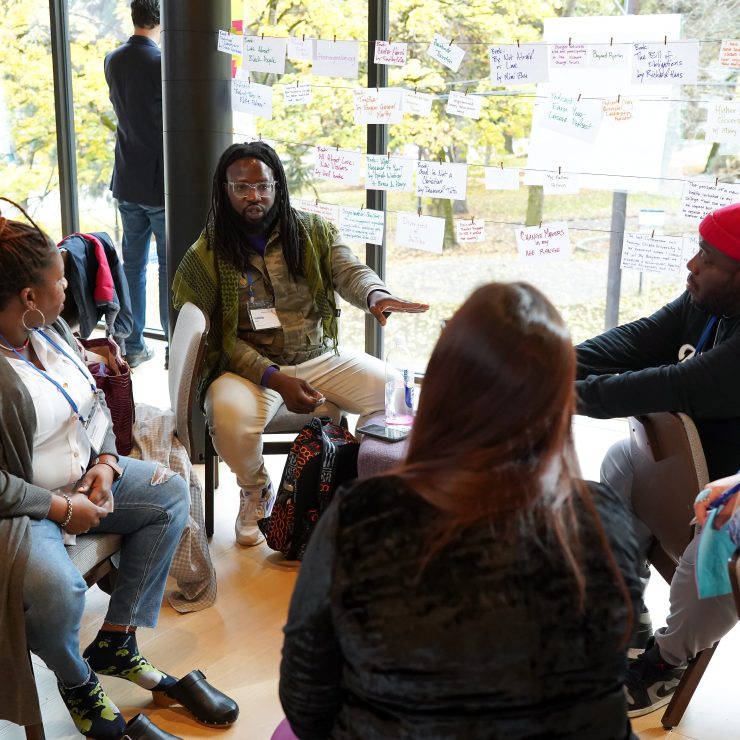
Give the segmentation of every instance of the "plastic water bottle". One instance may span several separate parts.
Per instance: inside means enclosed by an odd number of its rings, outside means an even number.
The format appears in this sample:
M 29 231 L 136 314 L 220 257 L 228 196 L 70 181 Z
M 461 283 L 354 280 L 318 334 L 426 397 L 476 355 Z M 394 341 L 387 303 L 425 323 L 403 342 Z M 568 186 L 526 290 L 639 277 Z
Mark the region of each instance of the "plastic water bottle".
M 393 347 L 387 352 L 385 370 L 385 421 L 387 425 L 400 426 L 409 426 L 413 423 L 414 411 L 413 401 L 414 387 L 414 374 L 409 351 L 403 338 L 397 338 Z

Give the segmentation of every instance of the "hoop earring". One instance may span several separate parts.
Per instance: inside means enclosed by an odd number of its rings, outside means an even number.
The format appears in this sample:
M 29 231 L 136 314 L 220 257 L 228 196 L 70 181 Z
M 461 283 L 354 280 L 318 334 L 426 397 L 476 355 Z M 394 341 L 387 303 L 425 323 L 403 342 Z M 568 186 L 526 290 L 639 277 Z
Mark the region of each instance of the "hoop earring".
M 21 319 L 23 326 L 26 330 L 30 332 L 40 328 L 46 325 L 46 319 L 43 313 L 40 309 L 36 308 L 28 308 L 23 312 Z M 34 312 L 34 311 L 39 313 L 42 318 L 42 322 L 37 326 L 29 326 L 26 322 L 26 315 L 30 312 Z

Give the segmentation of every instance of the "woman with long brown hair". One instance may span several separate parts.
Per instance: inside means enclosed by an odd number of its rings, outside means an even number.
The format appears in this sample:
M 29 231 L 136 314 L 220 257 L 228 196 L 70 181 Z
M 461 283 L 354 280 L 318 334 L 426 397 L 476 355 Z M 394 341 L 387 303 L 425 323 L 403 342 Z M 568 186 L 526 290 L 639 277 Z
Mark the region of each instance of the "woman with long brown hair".
M 570 430 L 574 401 L 575 358 L 570 338 L 556 309 L 530 285 L 492 283 L 477 290 L 446 325 L 429 362 L 405 463 L 387 475 L 363 481 L 340 493 L 317 526 L 302 564 L 287 623 L 279 692 L 290 724 L 298 738 L 518 738 L 623 739 L 631 736 L 622 687 L 626 648 L 639 592 L 635 549 L 626 512 L 603 488 L 581 482 Z

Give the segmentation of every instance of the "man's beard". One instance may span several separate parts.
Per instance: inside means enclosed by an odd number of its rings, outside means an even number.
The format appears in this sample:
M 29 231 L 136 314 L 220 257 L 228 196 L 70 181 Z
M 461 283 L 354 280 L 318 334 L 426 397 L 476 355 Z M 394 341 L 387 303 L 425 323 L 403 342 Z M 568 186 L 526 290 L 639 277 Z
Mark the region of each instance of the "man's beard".
M 245 206 L 241 214 L 241 221 L 243 230 L 250 235 L 262 235 L 270 233 L 278 219 L 278 209 L 275 202 L 259 221 L 250 221 L 245 217 L 244 212 L 248 206 Z

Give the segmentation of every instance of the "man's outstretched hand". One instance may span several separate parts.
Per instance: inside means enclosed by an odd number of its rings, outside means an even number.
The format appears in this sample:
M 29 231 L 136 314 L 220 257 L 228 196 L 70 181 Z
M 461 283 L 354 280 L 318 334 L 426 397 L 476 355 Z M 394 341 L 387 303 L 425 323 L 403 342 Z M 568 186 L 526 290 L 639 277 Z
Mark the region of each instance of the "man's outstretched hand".
M 394 296 L 381 291 L 373 291 L 368 298 L 369 310 L 381 326 L 386 325 L 387 319 L 390 314 L 394 312 L 415 313 L 421 313 L 425 312 L 429 309 L 429 305 L 421 303 L 408 301 Z

